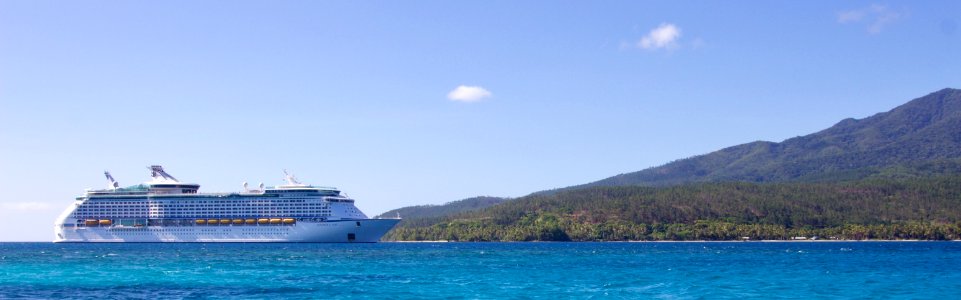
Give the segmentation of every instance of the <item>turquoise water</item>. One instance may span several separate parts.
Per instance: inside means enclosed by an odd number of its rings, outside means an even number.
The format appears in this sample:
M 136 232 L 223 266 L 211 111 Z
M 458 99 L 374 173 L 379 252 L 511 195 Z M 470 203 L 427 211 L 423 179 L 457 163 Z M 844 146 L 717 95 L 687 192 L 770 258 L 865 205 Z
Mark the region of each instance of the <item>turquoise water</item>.
M 903 299 L 932 298 L 955 299 L 961 297 L 961 242 L 823 242 L 819 243 L 707 242 L 703 243 L 390 243 L 368 244 L 88 244 L 0 243 L 0 298 L 394 298 L 656 298 L 679 299 L 704 298 L 878 298 Z

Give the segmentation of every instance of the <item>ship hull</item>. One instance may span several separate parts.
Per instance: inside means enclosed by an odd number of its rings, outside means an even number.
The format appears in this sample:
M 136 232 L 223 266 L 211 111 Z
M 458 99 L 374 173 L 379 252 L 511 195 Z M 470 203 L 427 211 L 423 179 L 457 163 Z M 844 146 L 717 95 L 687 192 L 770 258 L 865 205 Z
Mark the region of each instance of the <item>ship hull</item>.
M 116 226 L 100 227 L 55 227 L 56 235 L 54 242 L 102 242 L 107 243 L 128 242 L 197 242 L 201 243 L 220 242 L 296 242 L 319 243 L 375 243 L 399 222 L 399 219 L 359 219 L 317 222 L 300 222 L 290 225 L 218 225 L 196 226 L 153 226 L 131 227 Z

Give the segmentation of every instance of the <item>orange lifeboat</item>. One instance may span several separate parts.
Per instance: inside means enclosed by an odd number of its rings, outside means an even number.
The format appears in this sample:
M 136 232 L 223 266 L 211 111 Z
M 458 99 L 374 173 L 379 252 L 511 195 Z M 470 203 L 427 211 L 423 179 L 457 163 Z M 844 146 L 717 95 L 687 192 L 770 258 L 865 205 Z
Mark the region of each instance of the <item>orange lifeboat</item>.
M 245 219 L 245 224 L 251 225 L 256 223 L 256 220 L 254 219 Z
M 263 218 L 259 219 L 257 221 L 258 224 L 267 224 L 269 223 L 269 219 Z
M 195 220 L 195 222 L 197 225 L 204 225 L 206 224 L 206 220 L 204 219 L 199 219 Z
M 104 226 L 108 226 L 112 224 L 112 221 L 108 219 L 102 219 L 104 220 L 99 220 L 99 225 Z
M 242 219 L 233 219 L 232 222 L 232 224 L 239 225 L 243 224 L 244 220 Z
M 295 219 L 291 218 L 284 218 L 283 221 L 284 224 L 293 224 L 295 223 Z
M 270 219 L 270 224 L 279 224 L 283 221 L 279 218 L 273 218 L 275 219 Z
M 219 222 L 220 224 L 225 225 L 230 223 L 232 221 L 229 219 L 220 219 Z
M 93 219 L 87 219 L 89 220 L 85 220 L 85 225 L 88 226 L 95 226 L 99 224 L 97 220 Z
M 219 221 L 218 219 L 211 219 L 207 220 L 207 222 L 209 225 L 217 225 Z

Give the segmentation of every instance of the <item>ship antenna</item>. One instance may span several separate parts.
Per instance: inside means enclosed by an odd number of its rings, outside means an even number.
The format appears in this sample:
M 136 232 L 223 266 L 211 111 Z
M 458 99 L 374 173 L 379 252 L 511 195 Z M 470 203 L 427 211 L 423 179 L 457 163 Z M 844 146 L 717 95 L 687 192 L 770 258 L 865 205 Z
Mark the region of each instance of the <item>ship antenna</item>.
M 104 171 L 104 176 L 105 174 L 107 181 L 108 179 L 108 189 L 117 189 L 119 186 L 119 184 L 112 176 L 108 171 Z

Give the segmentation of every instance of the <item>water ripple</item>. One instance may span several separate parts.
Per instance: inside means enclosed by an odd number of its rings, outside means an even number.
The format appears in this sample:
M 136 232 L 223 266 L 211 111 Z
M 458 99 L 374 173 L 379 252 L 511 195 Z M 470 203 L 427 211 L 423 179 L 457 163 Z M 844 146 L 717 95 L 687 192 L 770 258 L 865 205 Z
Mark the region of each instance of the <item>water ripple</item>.
M 178 298 L 296 298 L 305 299 L 328 298 L 534 299 L 551 298 L 647 299 L 838 298 L 957 298 L 961 283 L 961 243 L 927 242 L 901 243 L 838 242 L 812 243 L 474 243 L 286 244 L 101 244 L 0 243 L 0 298 Z

